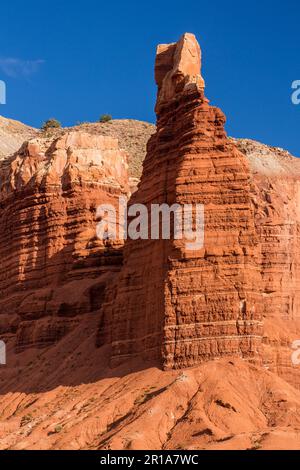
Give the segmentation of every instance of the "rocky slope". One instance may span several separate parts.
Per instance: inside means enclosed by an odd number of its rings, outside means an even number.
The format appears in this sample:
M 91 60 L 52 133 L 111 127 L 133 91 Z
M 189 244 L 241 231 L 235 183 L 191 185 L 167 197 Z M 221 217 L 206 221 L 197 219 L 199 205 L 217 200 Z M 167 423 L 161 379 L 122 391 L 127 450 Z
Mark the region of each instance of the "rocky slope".
M 25 141 L 36 136 L 39 132 L 37 130 L 31 127 L 27 126 L 20 122 L 2 117 L 0 115 L 0 160 L 18 150 L 23 143 Z
M 284 151 L 248 140 L 228 139 L 224 130 L 225 115 L 205 99 L 199 47 L 193 35 L 185 35 L 178 44 L 159 46 L 156 64 L 156 79 L 158 86 L 157 127 L 129 120 L 98 124 L 84 124 L 35 137 L 0 162 L 0 252 L 2 267 L 0 274 L 0 336 L 7 344 L 7 366 L 0 365 L 0 449 L 300 449 L 300 393 L 299 366 L 293 365 L 291 343 L 300 338 L 299 305 L 299 160 Z M 206 229 L 203 249 L 190 252 L 180 240 L 128 241 L 99 241 L 95 235 L 97 204 L 110 203 L 117 208 L 118 196 L 128 195 L 140 176 L 142 161 L 146 153 L 141 180 L 130 202 L 204 203 Z
M 83 323 L 52 347 L 41 350 L 32 349 L 16 355 L 9 351 L 10 362 L 1 375 L 0 425 L 0 449 L 232 449 L 299 449 L 300 427 L 300 393 L 276 375 L 240 359 L 236 358 L 208 362 L 196 367 L 179 371 L 163 371 L 155 367 L 145 368 L 144 363 L 136 363 L 134 371 L 124 368 L 111 369 L 107 364 L 110 352 L 105 348 L 94 349 L 96 316 L 86 315 Z

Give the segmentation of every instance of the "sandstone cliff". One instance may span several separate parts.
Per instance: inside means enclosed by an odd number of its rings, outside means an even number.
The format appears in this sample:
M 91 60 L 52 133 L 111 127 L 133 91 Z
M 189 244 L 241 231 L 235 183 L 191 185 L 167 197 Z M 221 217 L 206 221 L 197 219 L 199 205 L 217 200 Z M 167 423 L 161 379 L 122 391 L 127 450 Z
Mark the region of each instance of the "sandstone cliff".
M 120 240 L 105 242 L 96 238 L 96 212 L 99 204 L 108 203 L 118 206 L 118 196 L 128 194 L 127 154 L 119 149 L 117 140 L 111 137 L 95 136 L 81 132 L 70 132 L 57 139 L 38 138 L 27 143 L 13 156 L 2 161 L 0 167 L 0 254 L 2 266 L 0 274 L 0 326 L 1 336 L 4 340 L 12 334 L 16 335 L 16 349 L 20 350 L 28 347 L 45 346 L 57 341 L 78 323 L 81 314 L 97 310 L 101 304 L 106 282 L 110 274 L 119 269 L 122 259 Z
M 0 366 L 0 449 L 299 449 L 300 399 L 299 367 L 291 362 L 291 341 L 300 338 L 299 305 L 299 160 L 285 152 L 245 139 L 228 139 L 224 130 L 225 117 L 219 109 L 210 106 L 204 94 L 204 81 L 201 75 L 201 51 L 194 36 L 186 33 L 177 44 L 159 46 L 156 62 L 157 100 L 157 129 L 145 150 L 145 143 L 154 130 L 153 126 L 131 121 L 115 121 L 109 124 L 83 124 L 75 128 L 56 131 L 48 138 L 40 135 L 0 162 L 0 293 L 0 336 L 7 344 L 7 366 Z M 117 205 L 119 195 L 128 195 L 138 176 L 146 152 L 141 180 L 129 203 L 199 203 L 205 206 L 205 235 L 203 248 L 192 252 L 186 249 L 185 240 L 127 241 L 99 241 L 95 235 L 97 205 L 108 202 Z
M 291 363 L 291 346 L 293 341 L 300 338 L 300 286 L 299 282 L 300 270 L 300 213 L 299 209 L 300 197 L 300 159 L 291 156 L 288 152 L 281 149 L 271 148 L 259 143 L 244 139 L 235 142 L 247 158 L 250 164 L 252 175 L 251 199 L 255 210 L 255 218 L 256 230 L 260 241 L 261 301 L 264 329 L 264 336 L 262 356 L 265 366 L 283 377 L 295 386 L 300 387 L 299 367 Z

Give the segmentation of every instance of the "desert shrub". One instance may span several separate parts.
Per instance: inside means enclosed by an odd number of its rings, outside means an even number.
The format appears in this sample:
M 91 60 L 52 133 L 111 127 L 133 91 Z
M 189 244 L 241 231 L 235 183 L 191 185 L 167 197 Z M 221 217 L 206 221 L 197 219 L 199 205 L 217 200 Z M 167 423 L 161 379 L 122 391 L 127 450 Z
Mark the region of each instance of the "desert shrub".
M 49 119 L 43 123 L 41 128 L 44 132 L 45 131 L 52 129 L 59 128 L 61 127 L 61 123 L 56 119 L 54 118 L 50 118 L 52 119 Z
M 112 116 L 108 114 L 104 114 L 100 116 L 99 121 L 99 122 L 104 123 L 108 122 L 112 120 Z

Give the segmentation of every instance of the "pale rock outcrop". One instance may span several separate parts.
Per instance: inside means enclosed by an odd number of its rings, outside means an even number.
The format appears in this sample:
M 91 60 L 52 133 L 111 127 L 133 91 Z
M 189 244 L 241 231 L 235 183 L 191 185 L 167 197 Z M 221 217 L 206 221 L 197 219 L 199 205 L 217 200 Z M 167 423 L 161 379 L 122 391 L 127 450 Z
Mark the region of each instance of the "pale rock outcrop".
M 26 139 L 27 140 L 36 137 L 39 131 L 18 121 L 10 119 L 0 116 L 0 160 L 17 151 Z

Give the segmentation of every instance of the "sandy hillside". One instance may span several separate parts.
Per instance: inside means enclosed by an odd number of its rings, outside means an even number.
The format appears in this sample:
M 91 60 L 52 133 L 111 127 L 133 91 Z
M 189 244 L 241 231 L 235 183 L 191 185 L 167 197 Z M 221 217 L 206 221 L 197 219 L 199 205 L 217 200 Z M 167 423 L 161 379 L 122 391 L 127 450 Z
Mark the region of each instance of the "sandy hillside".
M 19 149 L 23 142 L 27 140 L 36 136 L 38 132 L 37 130 L 18 121 L 13 120 L 5 118 L 0 115 L 0 159 L 9 155 L 13 153 Z

